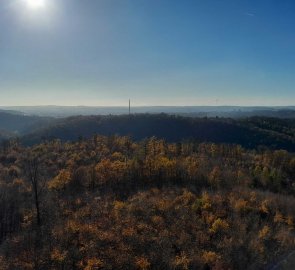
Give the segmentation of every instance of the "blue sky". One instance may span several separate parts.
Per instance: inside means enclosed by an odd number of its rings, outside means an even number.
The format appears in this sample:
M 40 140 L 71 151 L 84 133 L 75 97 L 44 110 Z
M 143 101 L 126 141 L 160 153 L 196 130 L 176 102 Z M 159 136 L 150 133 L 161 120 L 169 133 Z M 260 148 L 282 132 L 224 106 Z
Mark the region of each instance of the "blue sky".
M 44 6 L 34 9 L 28 6 L 27 0 L 0 0 L 0 105 L 126 105 L 130 97 L 135 105 L 295 105 L 295 36 L 294 32 L 295 20 L 295 0 L 257 0 L 253 1 L 231 0 L 85 0 L 44 0 Z

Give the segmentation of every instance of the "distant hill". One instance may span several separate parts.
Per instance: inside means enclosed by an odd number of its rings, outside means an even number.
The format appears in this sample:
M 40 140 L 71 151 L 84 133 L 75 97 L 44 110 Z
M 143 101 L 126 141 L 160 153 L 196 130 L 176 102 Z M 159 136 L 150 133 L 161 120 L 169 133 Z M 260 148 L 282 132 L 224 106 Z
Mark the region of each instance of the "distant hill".
M 165 139 L 170 142 L 175 142 L 192 139 L 197 141 L 204 142 L 228 143 L 239 144 L 248 148 L 256 148 L 260 146 L 265 146 L 277 149 L 285 149 L 291 151 L 295 151 L 295 120 L 256 117 L 240 120 L 220 118 L 195 118 L 176 116 L 171 116 L 164 114 L 150 115 L 152 114 L 140 114 L 136 115 L 106 116 L 79 116 L 56 120 L 46 127 L 31 133 L 23 138 L 23 142 L 30 145 L 37 143 L 43 140 L 57 138 L 63 141 L 76 140 L 80 137 L 89 138 L 95 134 L 108 135 L 130 135 L 133 139 L 138 140 L 153 136 Z
M 203 142 L 209 142 L 239 144 L 248 148 L 255 148 L 263 146 L 269 147 L 275 149 L 284 149 L 295 152 L 295 118 L 286 119 L 271 117 L 260 117 L 258 116 L 238 119 L 211 117 L 188 117 L 165 114 L 146 114 L 116 115 L 84 116 L 75 116 L 64 118 L 55 118 L 25 115 L 14 111 L 2 111 L 0 113 L 0 141 L 6 139 L 17 136 L 21 137 L 21 141 L 26 145 L 30 145 L 55 138 L 65 141 L 72 141 L 76 140 L 80 137 L 89 138 L 95 134 L 108 135 L 130 135 L 134 140 L 139 140 L 153 136 L 167 140 L 169 142 L 178 142 L 184 140 L 193 140 Z
M 184 113 L 179 113 L 179 115 L 191 117 L 215 117 L 232 118 L 239 119 L 243 118 L 256 117 L 256 116 L 261 117 L 269 117 L 285 119 L 295 119 L 295 110 L 291 109 L 269 109 L 271 108 L 259 109 L 253 108 L 253 110 L 243 110 L 237 109 L 239 110 L 221 111 L 210 111 L 206 112 Z
M 194 117 L 217 117 L 242 118 L 256 116 L 287 118 L 295 118 L 295 106 L 271 107 L 257 106 L 253 107 L 241 106 L 132 106 L 131 109 L 132 113 L 144 113 L 157 114 L 162 113 L 180 115 Z M 3 109 L 21 112 L 26 115 L 34 115 L 39 116 L 64 118 L 65 117 L 80 115 L 117 115 L 128 114 L 128 106 L 109 106 L 111 107 L 103 106 L 15 106 L 13 107 L 2 107 Z
M 0 113 L 0 130 L 2 130 L 2 133 L 13 133 L 16 135 L 23 135 L 32 131 L 38 128 L 43 127 L 49 124 L 53 119 L 51 118 L 45 117 L 31 116 L 27 116 L 17 112 L 13 111 L 7 111 L 1 110 Z
M 24 113 L 18 110 L 6 110 L 0 109 L 0 113 L 7 113 L 17 115 L 24 115 Z
M 8 132 L 4 130 L 0 130 L 0 142 L 4 140 L 6 140 L 11 138 L 15 135 L 12 133 Z

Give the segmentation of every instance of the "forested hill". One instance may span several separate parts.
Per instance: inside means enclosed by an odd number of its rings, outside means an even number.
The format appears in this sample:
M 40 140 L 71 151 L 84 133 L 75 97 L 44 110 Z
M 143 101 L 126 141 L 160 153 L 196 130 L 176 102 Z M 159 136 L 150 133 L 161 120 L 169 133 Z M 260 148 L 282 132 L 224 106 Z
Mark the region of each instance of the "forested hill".
M 227 143 L 240 144 L 245 147 L 250 148 L 256 148 L 260 146 L 266 146 L 275 149 L 285 149 L 291 151 L 295 151 L 295 120 L 289 119 L 265 118 L 257 117 L 240 120 L 227 119 L 223 118 L 195 118 L 175 116 L 171 116 L 164 114 L 153 115 L 147 114 L 140 114 L 136 115 L 106 116 L 81 116 L 59 119 L 45 128 L 41 128 L 37 131 L 29 134 L 22 139 L 24 144 L 31 145 L 49 139 L 57 138 L 63 141 L 76 140 L 81 137 L 88 138 L 95 134 L 108 135 L 130 135 L 133 139 L 138 140 L 154 136 L 172 142 L 192 139 L 196 141 L 203 141 L 219 143 Z
M 49 124 L 49 122 L 54 119 L 52 118 L 45 117 L 31 116 L 27 116 L 17 112 L 11 111 L 6 111 L 0 110 L 0 130 L 3 132 L 0 132 L 0 136 L 1 138 L 1 134 L 8 133 L 14 133 L 17 135 L 22 135 L 31 132 L 35 129 Z
M 0 130 L 0 142 L 4 140 L 7 140 L 13 137 L 14 135 L 14 134 L 9 132 L 5 130 Z
M 219 118 L 208 118 L 175 116 L 164 114 L 142 114 L 124 115 L 92 116 L 74 116 L 67 118 L 53 118 L 24 115 L 20 113 L 0 111 L 0 141 L 13 137 L 19 136 L 24 145 L 31 145 L 39 143 L 45 140 L 56 139 L 60 139 L 63 141 L 74 141 L 80 138 L 89 138 L 95 134 L 108 135 L 127 135 L 136 140 L 152 137 L 153 136 L 167 140 L 169 142 L 177 142 L 185 140 L 193 140 L 203 142 L 227 143 L 238 144 L 248 148 L 256 148 L 260 146 L 264 146 L 275 149 L 283 149 L 294 152 L 295 150 L 295 119 L 287 119 L 260 117 L 254 117 L 241 119 Z

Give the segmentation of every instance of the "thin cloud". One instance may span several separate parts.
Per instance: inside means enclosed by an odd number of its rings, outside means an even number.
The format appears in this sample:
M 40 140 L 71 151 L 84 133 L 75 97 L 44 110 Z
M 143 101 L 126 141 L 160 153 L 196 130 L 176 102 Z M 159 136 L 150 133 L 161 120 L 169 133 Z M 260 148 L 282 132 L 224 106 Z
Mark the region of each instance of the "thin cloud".
M 250 12 L 246 12 L 245 15 L 250 17 L 254 17 L 255 15 L 255 14 Z

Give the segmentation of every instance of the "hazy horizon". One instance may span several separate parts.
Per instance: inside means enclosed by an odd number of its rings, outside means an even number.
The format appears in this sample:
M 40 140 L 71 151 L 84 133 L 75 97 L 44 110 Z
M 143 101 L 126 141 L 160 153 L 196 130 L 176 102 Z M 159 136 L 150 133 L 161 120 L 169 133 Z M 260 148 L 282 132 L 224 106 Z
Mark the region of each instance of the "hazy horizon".
M 234 104 L 214 105 L 181 105 L 169 104 L 165 105 L 161 104 L 157 105 L 137 104 L 131 104 L 131 107 L 137 108 L 144 107 L 213 107 L 211 108 L 218 107 L 235 107 L 240 108 L 238 107 L 253 108 L 257 107 L 260 108 L 291 108 L 295 107 L 295 105 L 279 105 L 281 104 L 275 105 L 238 105 Z M 0 105 L 0 108 L 27 107 L 76 107 L 103 108 L 110 108 L 123 107 L 121 108 L 129 107 L 128 102 L 127 104 L 109 105 L 88 105 L 78 104 L 74 105 L 52 104 L 47 104 L 25 105 Z

